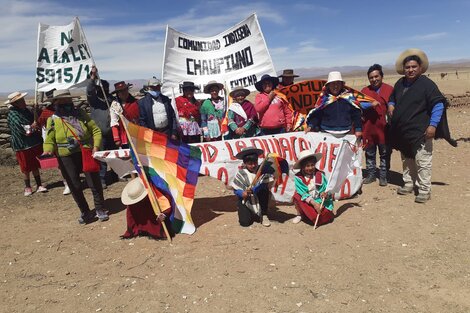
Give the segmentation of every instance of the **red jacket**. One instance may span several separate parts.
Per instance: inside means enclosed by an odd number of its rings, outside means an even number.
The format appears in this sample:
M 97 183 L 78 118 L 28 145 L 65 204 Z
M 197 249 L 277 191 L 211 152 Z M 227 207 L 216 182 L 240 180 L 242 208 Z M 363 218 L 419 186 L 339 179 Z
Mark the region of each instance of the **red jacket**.
M 270 102 L 269 99 L 269 95 L 263 92 L 256 95 L 255 102 L 255 108 L 258 113 L 261 128 L 271 129 L 280 128 L 292 129 L 292 111 L 290 110 L 288 102 L 277 96 Z
M 380 105 L 363 111 L 363 139 L 366 147 L 370 145 L 382 144 L 386 144 L 385 135 L 387 107 L 390 95 L 393 91 L 393 87 L 383 82 L 378 93 L 370 86 L 365 87 L 360 91 L 378 101 Z

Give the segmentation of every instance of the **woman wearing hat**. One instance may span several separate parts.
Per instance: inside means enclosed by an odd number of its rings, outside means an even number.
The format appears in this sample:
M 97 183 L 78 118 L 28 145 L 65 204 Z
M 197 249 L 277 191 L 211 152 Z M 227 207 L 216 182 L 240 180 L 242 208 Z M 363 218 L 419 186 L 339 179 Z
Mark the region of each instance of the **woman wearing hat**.
M 210 94 L 210 98 L 205 100 L 202 104 L 200 109 L 201 121 L 201 127 L 203 131 L 203 136 L 205 141 L 221 140 L 221 123 L 224 117 L 225 113 L 225 103 L 224 98 L 220 97 L 219 93 L 223 88 L 223 84 L 219 83 L 215 81 L 210 81 L 204 88 L 203 93 Z
M 39 169 L 39 164 L 37 157 L 41 155 L 42 151 L 42 139 L 40 130 L 35 122 L 33 113 L 26 107 L 26 103 L 24 99 L 27 93 L 14 92 L 8 95 L 8 100 L 4 103 L 10 107 L 7 119 L 7 123 L 11 133 L 11 148 L 15 151 L 17 160 L 19 164 L 23 177 L 25 185 L 24 191 L 24 195 L 28 196 L 33 193 L 30 182 L 30 173 L 32 173 L 37 185 L 37 192 L 45 192 L 48 190 L 42 184 Z
M 267 215 L 270 191 L 268 185 L 271 180 L 270 176 L 266 174 L 261 174 L 263 175 L 259 180 L 260 183 L 253 187 L 252 185 L 258 170 L 258 157 L 263 154 L 263 150 L 252 147 L 245 147 L 236 156 L 236 158 L 243 161 L 243 165 L 236 175 L 232 184 L 234 191 L 238 198 L 238 210 L 239 222 L 241 226 L 246 227 L 252 225 L 255 220 L 259 221 L 263 226 L 268 227 L 271 225 Z
M 418 49 L 408 49 L 399 56 L 395 64 L 397 72 L 405 75 L 396 82 L 388 104 L 388 111 L 391 116 L 390 135 L 391 147 L 400 151 L 403 163 L 403 175 L 404 185 L 397 190 L 397 194 L 404 195 L 413 193 L 415 184 L 418 185 L 418 194 L 415 198 L 415 202 L 424 203 L 430 199 L 431 187 L 431 177 L 433 138 L 444 138 L 452 144 L 447 123 L 444 104 L 446 100 L 434 82 L 422 74 L 426 72 L 429 64 L 426 54 Z
M 315 153 L 304 149 L 300 154 L 297 161 L 294 165 L 294 169 L 300 170 L 295 177 L 295 185 L 296 191 L 293 198 L 294 203 L 299 214 L 292 222 L 297 223 L 303 218 L 305 218 L 312 222 L 316 221 L 317 215 L 320 215 L 317 225 L 326 224 L 332 222 L 334 218 L 333 209 L 333 202 L 329 194 L 325 193 L 327 182 L 325 175 L 320 171 L 316 169 L 316 164 L 322 157 L 322 153 Z M 323 201 L 323 208 L 321 205 Z
M 279 83 L 279 79 L 266 74 L 261 77 L 261 80 L 255 83 L 255 87 L 260 93 L 255 96 L 255 108 L 259 115 L 261 131 L 263 135 L 277 134 L 292 131 L 292 113 L 287 100 L 275 91 L 276 88 Z
M 54 96 L 51 100 L 55 107 L 55 114 L 48 119 L 46 127 L 46 138 L 43 146 L 44 156 L 56 154 L 59 163 L 59 167 L 72 193 L 72 195 L 80 210 L 81 214 L 78 220 L 80 224 L 88 223 L 92 221 L 94 217 L 84 196 L 80 179 L 80 174 L 83 168 L 81 148 L 80 144 L 85 147 L 93 149 L 93 153 L 99 150 L 101 142 L 101 132 L 96 124 L 84 110 L 75 108 L 69 90 L 55 90 Z M 92 191 L 97 217 L 102 221 L 109 220 L 108 216 L 104 209 L 104 198 L 99 172 L 85 172 L 85 177 L 88 185 Z
M 140 177 L 137 177 L 129 182 L 124 188 L 121 195 L 121 200 L 123 204 L 127 206 L 126 210 L 127 224 L 127 229 L 122 238 L 130 238 L 138 236 L 149 236 L 157 239 L 166 238 L 166 235 L 162 226 L 163 221 L 166 225 L 171 237 L 174 235 L 172 228 L 168 218 L 171 214 L 171 206 L 160 214 L 156 215 L 148 197 L 147 189 L 144 186 Z
M 372 103 L 366 102 L 361 102 L 360 106 L 350 90 L 346 89 L 340 72 L 334 71 L 328 74 L 328 80 L 326 84 L 323 88 L 322 92 L 316 103 L 315 108 L 310 111 L 306 118 L 308 126 L 306 132 L 312 130 L 317 132 L 324 131 L 339 137 L 343 136 L 353 131 L 357 138 L 362 138 L 361 108 L 366 109 L 379 104 L 376 100 Z
M 233 100 L 233 102 L 227 110 L 229 134 L 227 139 L 242 138 L 257 136 L 260 132 L 258 125 L 258 115 L 252 103 L 245 98 L 250 94 L 249 90 L 242 87 L 236 87 L 229 93 Z
M 128 84 L 123 81 L 121 81 L 114 84 L 115 90 L 111 93 L 116 95 L 116 99 L 112 101 L 110 109 L 110 117 L 111 119 L 110 124 L 112 131 L 114 142 L 117 147 L 121 147 L 125 149 L 129 148 L 127 136 L 125 129 L 118 115 L 121 114 L 129 121 L 135 124 L 139 124 L 139 109 L 136 98 L 135 98 L 129 93 L 129 89 L 133 84 Z
M 199 111 L 200 103 L 194 96 L 195 89 L 199 89 L 199 87 L 195 86 L 193 82 L 184 81 L 181 87 L 184 94 L 175 99 L 178 113 L 179 123 L 181 128 L 182 136 L 182 141 L 186 143 L 193 143 L 200 142 L 200 138 L 201 132 L 199 122 L 200 124 L 200 115 Z

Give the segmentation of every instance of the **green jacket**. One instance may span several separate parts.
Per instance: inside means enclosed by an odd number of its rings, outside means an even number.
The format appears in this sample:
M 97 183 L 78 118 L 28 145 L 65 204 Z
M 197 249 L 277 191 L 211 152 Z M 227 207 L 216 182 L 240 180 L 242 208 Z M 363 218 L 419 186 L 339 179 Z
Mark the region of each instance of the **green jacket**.
M 67 156 L 80 151 L 80 145 L 71 150 L 67 147 L 68 143 L 67 138 L 75 138 L 68 126 L 72 129 L 74 133 L 78 136 L 76 129 L 70 124 L 55 115 L 52 116 L 48 118 L 46 126 L 46 137 L 43 146 L 44 152 L 50 152 L 52 153 L 56 151 L 58 156 Z M 79 108 L 77 116 L 83 132 L 82 136 L 79 139 L 83 146 L 89 148 L 96 147 L 100 147 L 102 139 L 102 135 L 100 130 L 94 121 L 89 116 L 86 112 Z

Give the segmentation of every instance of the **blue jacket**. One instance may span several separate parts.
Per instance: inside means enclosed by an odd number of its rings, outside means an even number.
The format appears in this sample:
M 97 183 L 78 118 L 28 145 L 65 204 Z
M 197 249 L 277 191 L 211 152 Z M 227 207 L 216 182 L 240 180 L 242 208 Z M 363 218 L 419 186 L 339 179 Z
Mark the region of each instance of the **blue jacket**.
M 323 130 L 342 131 L 351 130 L 353 126 L 356 131 L 362 131 L 361 110 L 354 108 L 346 99 L 340 99 L 330 104 L 323 109 L 315 111 L 309 118 L 307 121 L 307 125 L 312 128 L 313 131 L 318 131 Z
M 164 104 L 168 120 L 168 126 L 163 129 L 158 129 L 155 127 L 152 110 L 153 102 L 154 97 L 148 93 L 144 97 L 138 100 L 139 112 L 139 124 L 147 128 L 164 133 L 169 136 L 178 134 L 177 130 L 177 126 L 176 117 L 174 110 L 171 104 L 171 100 L 167 97 L 161 94 L 155 99 L 155 100 Z

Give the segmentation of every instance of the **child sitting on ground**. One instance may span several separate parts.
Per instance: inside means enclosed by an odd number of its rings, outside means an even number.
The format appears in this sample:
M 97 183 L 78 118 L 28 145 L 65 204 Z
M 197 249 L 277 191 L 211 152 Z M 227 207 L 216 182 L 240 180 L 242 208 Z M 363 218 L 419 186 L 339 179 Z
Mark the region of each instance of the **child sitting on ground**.
M 295 206 L 299 214 L 298 216 L 293 219 L 293 223 L 299 223 L 303 217 L 315 223 L 318 213 L 320 216 L 317 225 L 326 224 L 332 222 L 334 218 L 333 209 L 333 202 L 330 195 L 325 192 L 327 181 L 325 175 L 320 171 L 316 169 L 315 165 L 322 157 L 322 153 L 316 153 L 307 150 L 300 152 L 298 160 L 294 165 L 294 169 L 301 169 L 295 176 L 295 185 L 296 191 L 293 198 Z M 323 200 L 323 207 L 320 206 Z
M 241 226 L 246 227 L 252 225 L 255 220 L 259 221 L 263 226 L 270 227 L 270 222 L 267 213 L 270 193 L 269 188 L 270 176 L 265 174 L 261 176 L 258 183 L 252 186 L 253 180 L 255 179 L 259 165 L 258 164 L 258 157 L 263 154 L 263 150 L 252 147 L 248 147 L 241 150 L 236 156 L 237 159 L 243 160 L 243 165 L 237 174 L 232 184 L 235 193 L 238 197 L 238 210 L 239 222 Z

